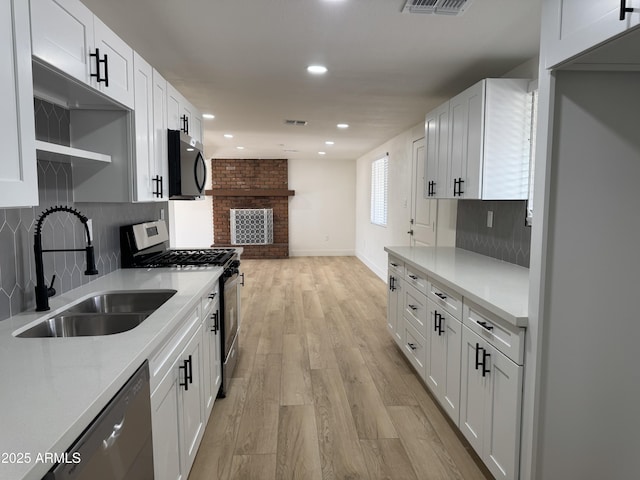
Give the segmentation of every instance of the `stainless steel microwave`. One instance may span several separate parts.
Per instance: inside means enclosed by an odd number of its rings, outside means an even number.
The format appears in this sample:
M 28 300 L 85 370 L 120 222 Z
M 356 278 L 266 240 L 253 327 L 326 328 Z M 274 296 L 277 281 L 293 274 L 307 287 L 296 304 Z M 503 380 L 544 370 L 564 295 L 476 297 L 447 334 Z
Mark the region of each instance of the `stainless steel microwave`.
M 169 200 L 193 200 L 201 198 L 204 194 L 207 175 L 206 163 L 203 154 L 203 145 L 181 131 L 169 129 L 168 134 L 168 155 L 169 177 Z

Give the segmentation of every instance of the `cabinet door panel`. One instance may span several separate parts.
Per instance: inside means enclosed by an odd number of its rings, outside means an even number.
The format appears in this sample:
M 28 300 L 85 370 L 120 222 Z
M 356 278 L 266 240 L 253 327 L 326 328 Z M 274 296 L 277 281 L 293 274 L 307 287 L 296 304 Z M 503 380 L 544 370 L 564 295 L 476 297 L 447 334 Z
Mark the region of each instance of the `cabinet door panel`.
M 167 81 L 155 70 L 153 70 L 153 152 L 155 162 L 154 175 L 160 175 L 162 184 L 161 192 L 163 193 L 162 197 L 156 197 L 160 201 L 165 200 L 168 195 L 168 177 L 167 136 Z
M 521 400 L 522 368 L 517 365 L 491 346 L 490 351 L 490 374 L 491 379 L 489 397 L 486 407 L 485 418 L 484 460 L 492 473 L 495 477 L 508 479 L 517 478 L 517 471 L 519 463 L 520 422 L 516 420 L 520 418 Z
M 178 405 L 179 390 L 177 372 L 177 364 L 175 364 L 161 382 L 151 396 L 154 464 L 155 480 L 182 480 L 182 463 L 180 453 L 180 425 Z
M 442 313 L 437 310 L 431 301 L 428 301 L 427 342 L 427 351 L 426 374 L 425 381 L 438 400 L 442 401 L 444 382 L 446 354 L 446 336 L 441 335 L 437 330 L 436 324 L 437 324 L 436 314 Z
M 0 207 L 8 207 L 38 205 L 37 170 L 35 152 L 35 132 L 29 30 L 29 13 L 27 3 L 16 0 L 1 0 L 0 5 L 0 59 L 4 67 L 0 70 L 0 90 L 5 107 L 0 115 L 0 136 L 3 148 L 2 168 L 0 172 Z
M 456 425 L 459 425 L 460 385 L 461 365 L 462 327 L 461 323 L 450 316 L 446 314 L 443 321 L 445 332 L 444 336 L 446 343 L 445 352 L 443 384 L 442 387 L 443 406 Z
M 174 130 L 182 130 L 182 124 L 179 117 L 182 115 L 181 110 L 182 96 L 169 82 L 167 85 L 167 128 Z
M 640 0 L 626 0 L 625 5 L 636 10 L 626 14 L 625 20 L 620 20 L 621 1 L 617 0 L 555 0 L 550 7 L 552 10 L 550 14 L 554 21 L 548 36 L 551 40 L 548 46 L 546 66 L 550 68 L 611 38 L 640 23 Z
M 135 107 L 134 115 L 135 119 L 135 172 L 136 176 L 134 184 L 135 200 L 140 201 L 149 201 L 153 199 L 153 190 L 152 177 L 155 173 L 155 165 L 153 135 L 153 68 L 136 53 L 134 57 Z
M 460 400 L 460 429 L 475 450 L 482 456 L 482 449 L 486 395 L 488 376 L 483 377 L 480 370 L 476 368 L 475 364 L 477 343 L 482 347 L 487 345 L 475 334 L 463 326 L 462 341 L 461 393 Z
M 77 0 L 31 0 L 31 29 L 33 48 L 33 55 L 43 60 L 84 83 L 89 83 L 90 61 L 96 61 L 88 55 L 94 51 L 94 17 L 91 11 Z
M 103 83 L 93 83 L 102 91 L 110 97 L 118 101 L 127 107 L 134 108 L 133 67 L 133 50 L 101 21 L 94 16 L 95 45 L 100 51 L 101 59 L 106 53 L 108 62 L 108 87 Z
M 188 361 L 191 378 L 187 391 L 183 386 L 182 395 L 182 403 L 183 421 L 182 425 L 183 437 L 184 459 L 185 463 L 183 468 L 185 472 L 190 470 L 196 455 L 199 444 L 202 437 L 205 425 L 204 415 L 205 410 L 202 404 L 203 394 L 203 377 L 202 373 L 203 365 L 203 336 L 202 329 L 199 329 L 187 346 L 181 357 L 181 362 Z M 184 371 L 181 378 L 184 382 Z
M 435 229 L 437 210 L 437 202 L 433 201 L 428 194 L 428 186 L 425 188 L 428 183 L 426 172 L 426 165 L 427 159 L 425 138 L 413 143 L 413 175 L 411 206 L 411 215 L 413 220 L 411 242 L 412 246 L 426 246 L 435 245 L 436 238 Z

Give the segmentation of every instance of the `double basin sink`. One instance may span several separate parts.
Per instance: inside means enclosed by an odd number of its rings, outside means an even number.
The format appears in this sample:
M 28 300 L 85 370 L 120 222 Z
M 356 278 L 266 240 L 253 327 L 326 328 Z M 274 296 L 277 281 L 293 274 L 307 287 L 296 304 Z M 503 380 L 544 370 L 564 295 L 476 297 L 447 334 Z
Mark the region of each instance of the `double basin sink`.
M 107 292 L 98 294 L 76 303 L 57 315 L 42 321 L 17 335 L 22 338 L 61 337 L 92 336 L 110 335 L 127 331 L 136 327 L 176 293 L 176 290 L 143 290 L 139 291 L 125 291 Z

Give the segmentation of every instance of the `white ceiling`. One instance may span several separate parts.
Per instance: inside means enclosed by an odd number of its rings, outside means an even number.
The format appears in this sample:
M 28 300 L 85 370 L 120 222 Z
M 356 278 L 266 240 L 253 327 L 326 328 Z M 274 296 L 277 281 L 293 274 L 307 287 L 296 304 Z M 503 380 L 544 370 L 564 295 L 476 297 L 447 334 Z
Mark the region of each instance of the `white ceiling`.
M 205 121 L 205 150 L 208 157 L 354 159 L 421 121 L 428 110 L 482 78 L 501 75 L 538 54 L 541 0 L 474 0 L 463 15 L 455 17 L 400 13 L 405 0 L 103 0 L 81 0 L 203 112 L 215 113 L 216 119 Z M 325 64 L 329 70 L 324 76 L 312 76 L 305 71 L 309 64 Z M 285 119 L 307 120 L 309 125 L 302 127 L 283 125 Z M 338 122 L 351 124 L 345 131 L 336 128 Z M 223 138 L 224 133 L 234 134 L 233 140 Z M 335 146 L 325 146 L 325 140 L 335 141 Z M 326 157 L 320 157 L 317 151 L 327 151 Z

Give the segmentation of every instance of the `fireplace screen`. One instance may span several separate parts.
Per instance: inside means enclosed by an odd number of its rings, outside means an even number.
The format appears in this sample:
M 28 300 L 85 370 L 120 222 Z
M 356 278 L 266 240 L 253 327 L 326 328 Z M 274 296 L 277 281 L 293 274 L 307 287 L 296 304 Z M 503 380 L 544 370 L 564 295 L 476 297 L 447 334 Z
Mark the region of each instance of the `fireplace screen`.
M 273 244 L 273 209 L 230 209 L 231 243 L 234 245 L 248 245 Z

